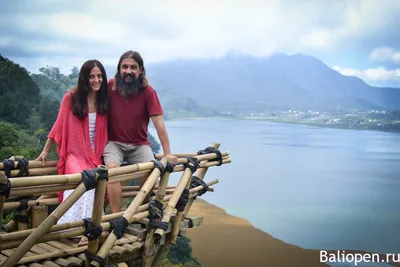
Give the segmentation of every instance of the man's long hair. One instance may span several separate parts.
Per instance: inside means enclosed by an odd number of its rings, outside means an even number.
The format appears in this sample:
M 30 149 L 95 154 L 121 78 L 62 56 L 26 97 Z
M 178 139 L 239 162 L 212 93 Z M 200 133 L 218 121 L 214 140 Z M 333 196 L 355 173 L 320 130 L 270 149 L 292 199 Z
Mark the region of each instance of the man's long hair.
M 92 69 L 97 66 L 100 70 L 102 74 L 102 83 L 100 89 L 97 93 L 96 100 L 96 105 L 97 111 L 101 114 L 107 113 L 108 109 L 108 91 L 107 78 L 105 70 L 103 65 L 97 60 L 93 59 L 85 62 L 82 66 L 79 74 L 77 86 L 73 87 L 72 100 L 72 110 L 73 114 L 77 116 L 81 121 L 85 118 L 87 114 L 87 98 L 90 90 L 89 80 L 90 74 Z
M 139 53 L 135 51 L 130 50 L 124 53 L 123 53 L 119 60 L 117 67 L 117 71 L 115 75 L 115 88 L 121 93 L 122 87 L 124 83 L 124 79 L 121 76 L 120 69 L 122 61 L 127 58 L 131 58 L 137 62 L 139 66 L 140 72 L 140 73 L 137 80 L 136 81 L 134 76 L 133 78 L 134 78 L 133 84 L 135 87 L 135 82 L 139 90 L 144 90 L 148 85 L 148 81 L 147 81 L 145 69 L 142 57 Z

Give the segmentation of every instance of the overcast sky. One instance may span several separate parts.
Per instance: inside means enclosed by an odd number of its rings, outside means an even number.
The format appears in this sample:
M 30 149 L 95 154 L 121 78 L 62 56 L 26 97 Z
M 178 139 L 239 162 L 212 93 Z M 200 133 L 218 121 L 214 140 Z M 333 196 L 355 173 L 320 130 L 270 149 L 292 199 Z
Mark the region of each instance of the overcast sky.
M 347 75 L 356 75 L 373 85 L 400 85 L 400 39 L 399 35 L 400 15 L 400 0 L 246 0 L 181 0 L 156 1 L 90 0 L 79 1 L 67 0 L 0 0 L 0 54 L 20 64 L 31 72 L 37 72 L 40 67 L 47 65 L 60 67 L 62 72 L 68 73 L 73 66 L 79 66 L 89 58 L 97 58 L 107 65 L 115 66 L 120 55 L 127 50 L 137 50 L 143 55 L 145 64 L 185 58 L 203 58 L 220 57 L 229 52 L 239 52 L 259 56 L 267 56 L 274 52 L 310 54 L 318 58 L 331 67 Z

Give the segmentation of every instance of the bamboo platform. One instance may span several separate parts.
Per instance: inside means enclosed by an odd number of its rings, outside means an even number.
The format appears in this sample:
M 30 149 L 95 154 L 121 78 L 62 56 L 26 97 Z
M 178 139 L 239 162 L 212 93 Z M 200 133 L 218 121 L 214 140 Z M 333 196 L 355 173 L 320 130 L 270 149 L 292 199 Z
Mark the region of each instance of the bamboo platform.
M 203 181 L 209 167 L 219 167 L 231 162 L 228 152 L 219 151 L 219 144 L 213 144 L 195 153 L 185 153 L 175 154 L 178 158 L 178 163 L 173 169 L 161 154 L 156 154 L 154 161 L 108 169 L 104 166 L 74 174 L 57 175 L 56 169 L 57 161 L 48 161 L 44 167 L 42 162 L 29 161 L 19 156 L 11 158 L 0 163 L 0 227 L 0 267 L 21 266 L 37 267 L 42 266 L 139 266 L 147 267 L 159 266 L 171 247 L 176 243 L 178 235 L 184 236 L 187 228 L 201 226 L 203 217 L 186 217 L 195 198 L 205 193 L 214 191 L 213 185 L 217 184 L 220 180 Z M 123 198 L 130 201 L 125 209 L 118 213 L 105 214 L 105 204 L 106 183 L 124 182 L 141 178 L 148 178 L 143 186 L 123 186 Z M 60 224 L 56 223 L 62 216 L 87 190 L 95 190 L 92 218 Z M 74 192 L 59 205 L 56 191 L 70 190 Z M 182 173 L 177 185 L 168 185 L 170 173 Z M 5 225 L 3 212 L 14 211 L 14 218 Z M 78 245 L 79 237 L 83 235 L 90 239 L 86 245 Z

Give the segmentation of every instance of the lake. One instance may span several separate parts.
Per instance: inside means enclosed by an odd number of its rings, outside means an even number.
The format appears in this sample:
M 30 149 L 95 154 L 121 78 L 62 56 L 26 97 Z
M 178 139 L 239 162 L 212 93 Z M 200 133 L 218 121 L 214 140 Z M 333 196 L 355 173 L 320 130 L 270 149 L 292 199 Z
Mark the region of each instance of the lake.
M 247 219 L 256 227 L 280 240 L 305 248 L 320 249 L 356 249 L 383 253 L 400 252 L 400 134 L 382 132 L 334 129 L 260 121 L 213 118 L 197 118 L 191 119 L 166 121 L 172 151 L 176 153 L 196 152 L 214 142 L 221 143 L 220 151 L 229 151 L 232 163 L 217 167 L 212 167 L 207 171 L 206 182 L 218 178 L 220 182 L 214 186 L 215 192 L 207 192 L 202 198 L 224 209 L 230 214 Z M 181 174 L 172 174 L 170 184 L 176 184 Z M 150 127 L 149 131 L 158 139 L 154 128 Z

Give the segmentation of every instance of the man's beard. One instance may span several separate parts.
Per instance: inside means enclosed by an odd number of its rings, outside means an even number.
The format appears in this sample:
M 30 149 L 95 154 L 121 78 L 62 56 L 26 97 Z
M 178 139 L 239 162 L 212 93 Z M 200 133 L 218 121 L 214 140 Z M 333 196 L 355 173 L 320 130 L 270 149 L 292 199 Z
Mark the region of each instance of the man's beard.
M 137 80 L 133 74 L 126 74 L 118 80 L 118 90 L 121 96 L 122 95 L 137 95 L 140 89 L 140 77 L 137 78 Z M 129 81 L 126 81 L 127 78 L 131 78 L 133 80 Z

